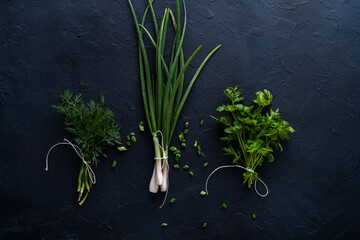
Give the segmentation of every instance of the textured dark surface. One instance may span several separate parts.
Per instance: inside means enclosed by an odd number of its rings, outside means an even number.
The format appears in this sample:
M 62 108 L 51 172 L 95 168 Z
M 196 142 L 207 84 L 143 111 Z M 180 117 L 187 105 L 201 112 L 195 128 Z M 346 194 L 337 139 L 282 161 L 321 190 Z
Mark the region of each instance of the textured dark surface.
M 202 170 L 203 159 L 197 157 L 195 150 L 190 147 L 183 152 L 182 164 L 187 163 L 195 173 L 193 178 L 181 170 L 170 172 L 170 197 L 177 197 L 177 203 L 159 210 L 163 195 L 152 195 L 147 192 L 153 164 L 153 149 L 150 133 L 138 133 L 137 125 L 144 117 L 139 85 L 136 35 L 127 1 L 100 0 L 4 1 L 0 5 L 0 239 L 355 239 L 360 237 L 360 175 L 359 171 L 360 149 L 360 2 L 356 0 L 225 0 L 221 1 L 207 0 L 187 1 L 188 13 L 188 29 L 184 44 L 186 57 L 200 44 L 205 46 L 192 65 L 198 66 L 201 60 L 212 48 L 221 43 L 222 47 L 211 59 L 196 83 L 184 109 L 176 133 L 182 130 L 184 121 L 190 121 L 189 143 L 197 139 L 202 146 L 209 166 Z M 264 200 L 242 185 L 242 171 L 237 169 L 218 172 L 210 182 L 210 195 L 204 198 L 199 196 L 207 176 L 216 166 L 229 163 L 230 159 L 222 156 L 221 132 L 209 115 L 216 115 L 216 107 L 225 100 L 222 90 L 235 84 L 244 90 L 244 94 L 249 100 L 257 90 L 268 89 L 275 95 L 274 107 L 279 107 L 284 119 L 288 120 L 297 131 L 285 145 L 284 152 L 276 154 L 274 163 L 264 165 L 259 173 L 272 192 Z M 84 206 L 78 207 L 76 200 L 76 188 L 77 176 L 81 162 L 69 147 L 59 147 L 52 152 L 49 173 L 44 170 L 45 155 L 50 146 L 65 137 L 72 138 L 63 128 L 63 117 L 51 107 L 65 87 L 83 93 L 86 99 L 104 94 L 108 105 L 115 113 L 124 134 L 135 130 L 139 142 L 124 153 L 109 150 L 109 159 L 102 161 L 96 173 L 98 181 Z M 174 9 L 174 0 L 158 1 L 154 4 L 159 14 L 167 5 Z M 133 0 L 138 15 L 144 10 L 146 1 Z M 113 159 L 119 160 L 116 169 L 110 168 Z M 168 222 L 168 228 L 160 228 L 162 222 Z M 225 211 L 221 207 L 223 201 L 229 206 Z M 202 229 L 203 221 L 208 222 L 208 228 Z M 198 124 L 201 118 L 205 120 L 204 127 Z M 256 214 L 256 221 L 251 218 L 252 212 Z

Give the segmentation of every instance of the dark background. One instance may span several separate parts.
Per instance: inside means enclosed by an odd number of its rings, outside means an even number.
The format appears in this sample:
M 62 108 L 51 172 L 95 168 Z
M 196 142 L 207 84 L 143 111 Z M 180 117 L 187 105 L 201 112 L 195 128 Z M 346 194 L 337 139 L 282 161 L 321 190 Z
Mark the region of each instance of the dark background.
M 175 133 L 182 131 L 184 122 L 190 121 L 189 146 L 196 138 L 203 147 L 206 159 L 199 158 L 191 146 L 182 153 L 181 165 L 188 164 L 195 174 L 192 178 L 184 170 L 170 171 L 170 197 L 177 197 L 175 205 L 158 209 L 164 195 L 147 193 L 153 165 L 153 145 L 149 132 L 138 132 L 138 123 L 144 119 L 138 71 L 137 38 L 127 1 L 101 0 L 0 1 L 0 234 L 0 239 L 355 239 L 360 236 L 360 175 L 359 171 L 360 101 L 360 2 L 356 0 L 257 0 L 207 0 L 187 1 L 188 25 L 184 46 L 186 58 L 200 43 L 204 46 L 187 75 L 188 80 L 207 53 L 221 42 L 222 47 L 211 59 L 196 82 L 184 108 Z M 248 104 L 257 90 L 269 89 L 274 95 L 274 108 L 279 107 L 284 119 L 290 122 L 296 131 L 285 145 L 285 151 L 275 155 L 275 162 L 266 164 L 259 171 L 259 175 L 269 186 L 271 192 L 267 198 L 259 198 L 254 191 L 242 185 L 242 170 L 231 169 L 218 172 L 210 182 L 210 195 L 206 197 L 199 196 L 207 176 L 216 166 L 230 163 L 231 159 L 223 156 L 220 130 L 209 115 L 217 115 L 216 107 L 225 101 L 223 89 L 236 84 L 243 90 Z M 123 136 L 132 131 L 136 131 L 138 142 L 125 153 L 109 150 L 109 158 L 101 162 L 96 172 L 97 182 L 83 207 L 77 205 L 76 182 L 81 162 L 70 147 L 59 147 L 52 152 L 49 172 L 45 172 L 45 155 L 50 146 L 65 138 L 73 138 L 64 130 L 63 116 L 51 108 L 65 87 L 81 92 L 86 100 L 104 94 L 109 107 L 114 111 Z M 159 16 L 167 6 L 174 9 L 174 0 L 157 0 L 154 7 Z M 133 0 L 138 17 L 145 9 L 146 1 Z M 112 160 L 119 160 L 116 169 L 111 168 Z M 206 169 L 201 168 L 205 160 L 210 163 Z M 203 221 L 208 222 L 208 228 L 202 229 Z M 167 229 L 160 226 L 162 222 L 168 222 Z M 204 126 L 199 126 L 200 118 L 205 120 Z M 229 207 L 225 210 L 220 207 L 223 202 Z M 175 136 L 172 143 L 179 145 Z

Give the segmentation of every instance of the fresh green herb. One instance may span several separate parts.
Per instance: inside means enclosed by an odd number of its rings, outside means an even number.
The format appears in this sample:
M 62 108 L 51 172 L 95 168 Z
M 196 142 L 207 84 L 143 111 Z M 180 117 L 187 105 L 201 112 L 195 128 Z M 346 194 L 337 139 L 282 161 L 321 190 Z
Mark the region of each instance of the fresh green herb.
M 190 168 L 189 167 L 188 165 L 184 165 L 183 168 L 184 169 L 186 170 Z
M 131 131 L 130 136 L 135 136 L 135 134 L 136 133 L 132 132 Z
M 208 166 L 208 162 L 204 163 L 203 167 L 206 168 Z
M 206 195 L 206 192 L 205 191 L 201 191 L 200 194 L 202 196 Z
M 204 122 L 205 121 L 201 119 L 200 122 L 200 126 L 202 126 Z
M 173 204 L 176 202 L 176 198 L 171 198 L 170 203 Z
M 178 160 L 181 156 L 181 154 L 176 154 L 176 158 L 178 158 Z
M 183 134 L 186 135 L 188 134 L 189 130 L 190 129 L 184 129 L 184 130 Z
M 208 227 L 207 226 L 207 222 L 204 222 L 202 226 L 204 228 Z
M 126 147 L 122 146 L 117 148 L 120 152 L 127 151 Z
M 181 146 L 184 148 L 186 148 L 186 143 L 181 143 Z
M 134 9 L 131 0 L 127 0 L 130 6 L 134 21 L 139 43 L 139 62 L 141 89 L 146 117 L 147 122 L 154 141 L 156 165 L 154 168 L 154 173 L 149 186 L 149 191 L 155 193 L 157 192 L 160 185 L 162 191 L 167 191 L 168 175 L 168 169 L 167 160 L 169 147 L 179 116 L 194 83 L 205 65 L 212 55 L 219 49 L 221 45 L 212 50 L 199 67 L 187 87 L 185 86 L 184 75 L 191 62 L 200 50 L 201 46 L 197 49 L 185 63 L 183 44 L 185 35 L 187 16 L 185 1 L 183 1 L 184 19 L 183 25 L 181 21 L 180 1 L 176 0 L 176 17 L 169 8 L 166 8 L 159 25 L 152 5 L 153 1 L 149 0 L 149 4 L 144 13 L 141 22 L 139 23 Z M 151 70 L 152 68 L 148 58 L 148 53 L 144 41 L 144 35 L 147 35 L 155 49 L 154 73 Z M 175 34 L 173 44 L 169 44 L 171 47 L 168 52 L 165 50 L 169 21 L 172 26 Z M 149 9 L 152 16 L 155 35 L 154 38 L 145 26 L 146 19 Z M 164 57 L 169 54 L 170 58 L 167 64 Z
M 162 223 L 161 226 L 163 227 L 167 227 L 169 225 L 166 223 Z
M 195 140 L 194 145 L 195 148 L 197 148 L 198 144 L 198 142 L 199 141 Z
M 201 151 L 201 146 L 199 145 L 198 144 L 197 148 L 200 153 Z
M 260 91 L 256 93 L 255 106 L 245 106 L 241 103 L 244 99 L 241 95 L 241 90 L 237 90 L 237 87 L 234 88 L 230 87 L 225 90 L 225 95 L 230 99 L 231 103 L 220 106 L 217 110 L 220 112 L 226 111 L 230 114 L 217 118 L 213 117 L 217 122 L 223 126 L 227 136 L 220 138 L 229 145 L 222 149 L 227 153 L 224 155 L 229 155 L 233 157 L 233 163 L 240 164 L 254 171 L 254 172 L 247 171 L 243 173 L 244 179 L 244 184 L 247 182 L 249 189 L 253 182 L 259 180 L 255 169 L 263 164 L 264 158 L 273 163 L 274 159 L 273 154 L 274 150 L 282 150 L 281 141 L 290 139 L 288 133 L 295 133 L 294 129 L 290 126 L 288 122 L 284 121 L 281 117 L 278 109 L 274 111 L 271 107 L 266 113 L 264 108 L 271 105 L 273 97 L 268 90 Z
M 224 203 L 222 203 L 222 208 L 225 209 L 227 208 L 227 205 Z
M 144 124 L 144 123 L 142 120 L 139 125 L 139 130 L 143 132 L 145 131 Z
M 253 212 L 252 217 L 254 219 L 256 219 L 256 216 Z
M 192 176 L 194 176 L 194 173 L 191 171 L 189 171 L 189 175 Z
M 136 143 L 136 137 L 135 136 L 131 136 L 131 141 L 135 143 Z
M 197 151 L 198 155 L 201 156 L 202 154 L 202 152 L 201 151 Z
M 188 128 L 189 126 L 189 122 L 186 122 L 185 124 L 185 128 Z
M 174 169 L 179 169 L 181 167 L 177 164 L 173 165 Z
M 115 168 L 117 164 L 117 161 L 115 159 L 112 164 L 112 168 Z
M 127 141 L 127 145 L 130 146 L 132 145 L 130 141 Z
M 177 151 L 177 148 L 173 146 L 172 147 L 171 145 L 170 150 L 173 152 Z
M 127 135 L 126 138 L 127 141 L 130 141 L 130 135 Z
M 66 127 L 65 128 L 75 136 L 74 141 L 78 145 L 85 160 L 89 165 L 97 167 L 100 156 L 104 156 L 103 152 L 106 147 L 121 144 L 120 139 L 119 127 L 114 120 L 114 115 L 112 111 L 105 107 L 105 101 L 104 96 L 100 95 L 98 102 L 91 100 L 86 104 L 83 102 L 81 94 L 75 94 L 69 90 L 65 90 L 61 96 L 61 103 L 52 106 L 65 116 L 64 123 Z M 78 179 L 78 188 L 79 196 L 78 200 L 80 205 L 84 203 L 92 187 L 92 181 L 85 164 L 82 163 Z M 83 195 L 85 188 L 87 192 L 84 197 Z

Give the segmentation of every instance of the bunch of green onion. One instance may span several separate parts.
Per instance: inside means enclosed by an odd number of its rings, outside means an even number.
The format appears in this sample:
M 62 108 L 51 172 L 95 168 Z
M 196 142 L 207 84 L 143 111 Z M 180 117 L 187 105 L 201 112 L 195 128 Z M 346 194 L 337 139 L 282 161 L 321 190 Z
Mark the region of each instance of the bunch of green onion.
M 166 8 L 159 25 L 153 7 L 153 0 L 148 0 L 148 6 L 144 12 L 140 25 L 138 22 L 131 0 L 128 0 L 132 12 L 139 41 L 139 65 L 141 85 L 141 89 L 147 122 L 153 138 L 155 151 L 155 165 L 149 187 L 149 192 L 156 193 L 160 187 L 162 192 L 166 192 L 168 188 L 168 174 L 169 170 L 168 159 L 168 152 L 170 144 L 178 118 L 191 89 L 201 71 L 211 56 L 219 49 L 221 45 L 217 46 L 202 62 L 186 89 L 184 87 L 184 74 L 193 59 L 201 49 L 202 45 L 197 48 L 186 62 L 184 61 L 183 44 L 185 34 L 187 13 L 186 12 L 185 2 L 183 0 L 184 18 L 182 26 L 179 0 L 176 0 L 176 18 L 170 9 Z M 151 72 L 148 56 L 144 42 L 144 33 L 147 35 L 155 49 L 155 71 L 154 78 Z M 171 56 L 167 63 L 165 56 L 165 43 L 169 21 L 170 21 L 174 31 L 174 37 L 171 49 Z M 154 35 L 153 37 L 144 25 L 149 10 L 154 24 Z

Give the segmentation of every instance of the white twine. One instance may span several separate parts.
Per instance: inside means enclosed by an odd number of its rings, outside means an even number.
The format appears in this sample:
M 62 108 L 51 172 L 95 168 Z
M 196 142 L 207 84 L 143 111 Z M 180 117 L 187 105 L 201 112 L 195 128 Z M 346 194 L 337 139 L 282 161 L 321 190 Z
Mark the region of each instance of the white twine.
M 53 148 L 60 145 L 69 145 L 74 149 L 77 154 L 81 159 L 85 165 L 91 181 L 94 185 L 96 182 L 96 178 L 95 174 L 92 169 L 84 158 L 83 154 L 80 148 L 76 145 L 70 142 L 69 140 L 65 139 L 63 140 L 66 142 L 61 142 L 56 144 L 51 147 L 47 153 L 46 160 L 45 165 L 46 163 L 45 170 L 48 171 L 48 161 L 49 155 Z
M 159 130 L 157 130 L 154 134 L 154 141 L 159 147 L 162 151 L 162 157 L 159 158 L 155 157 L 153 158 L 156 160 L 165 160 L 162 162 L 161 171 L 165 165 L 168 167 L 168 174 L 169 176 L 169 170 L 168 157 L 166 156 L 166 152 L 164 148 L 163 135 L 161 131 Z M 169 185 L 169 177 L 168 175 L 167 178 L 167 187 L 165 196 L 163 201 L 160 207 L 158 208 L 160 209 L 163 207 L 166 201 L 168 195 Z M 161 138 L 161 146 L 156 136 L 158 134 L 160 134 Z
M 225 165 L 217 168 L 209 175 L 206 181 L 205 188 L 207 196 L 208 194 L 208 182 L 210 178 L 214 173 L 220 169 L 225 168 L 231 168 L 236 167 L 241 168 L 249 172 L 254 173 L 254 170 L 253 170 L 249 168 L 238 165 Z M 257 189 L 257 181 L 255 181 L 254 188 L 259 197 L 265 197 L 269 194 L 270 190 L 269 192 L 267 185 L 259 178 L 259 180 L 264 186 L 266 190 L 266 193 L 264 194 L 260 194 Z

